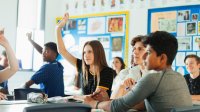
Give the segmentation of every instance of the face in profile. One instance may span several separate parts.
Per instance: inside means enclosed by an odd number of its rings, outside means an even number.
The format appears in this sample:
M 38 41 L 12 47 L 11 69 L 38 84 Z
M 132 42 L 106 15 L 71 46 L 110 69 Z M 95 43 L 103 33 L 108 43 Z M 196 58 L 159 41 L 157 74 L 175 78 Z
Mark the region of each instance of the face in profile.
M 42 54 L 43 58 L 43 61 L 49 62 L 55 60 L 56 58 L 56 53 L 54 51 L 47 47 L 46 46 L 43 50 Z
M 92 47 L 90 45 L 86 45 L 84 48 L 83 53 L 84 60 L 87 65 L 93 65 L 94 63 L 94 53 Z
M 147 70 L 159 70 L 160 64 L 161 64 L 160 61 L 160 56 L 157 56 L 157 54 L 153 48 L 149 45 L 147 45 L 146 52 L 143 56 L 144 62 L 144 64 Z
M 136 42 L 134 46 L 133 47 L 133 60 L 135 64 L 139 64 L 139 65 L 143 63 L 143 56 L 145 52 L 145 48 L 146 49 L 143 44 L 142 42 Z
M 0 58 L 0 62 L 1 64 L 4 68 L 8 66 L 8 60 L 6 56 L 2 55 Z

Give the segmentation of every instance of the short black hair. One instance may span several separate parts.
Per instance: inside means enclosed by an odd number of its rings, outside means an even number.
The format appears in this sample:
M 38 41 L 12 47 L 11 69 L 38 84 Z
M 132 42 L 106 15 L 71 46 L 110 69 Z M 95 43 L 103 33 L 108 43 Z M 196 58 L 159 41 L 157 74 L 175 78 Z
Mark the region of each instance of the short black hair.
M 56 56 L 58 56 L 58 54 L 59 54 L 57 50 L 57 46 L 56 43 L 52 42 L 47 42 L 49 43 L 44 44 L 44 46 L 49 48 L 56 53 Z
M 167 65 L 171 65 L 177 53 L 178 47 L 178 43 L 176 37 L 171 34 L 165 31 L 158 31 L 154 32 L 148 35 L 148 37 L 144 42 L 144 43 L 150 45 L 156 52 L 158 57 L 159 56 L 162 54 L 166 54 L 168 59 L 167 60 Z

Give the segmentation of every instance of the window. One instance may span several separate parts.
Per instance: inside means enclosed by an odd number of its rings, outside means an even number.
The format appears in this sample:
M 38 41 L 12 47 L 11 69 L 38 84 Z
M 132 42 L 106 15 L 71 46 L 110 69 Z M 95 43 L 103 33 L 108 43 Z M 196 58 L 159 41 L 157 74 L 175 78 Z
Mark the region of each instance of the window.
M 37 70 L 42 64 L 42 55 L 40 55 L 37 51 L 33 49 L 33 47 L 29 41 L 28 42 L 28 38 L 26 35 L 27 32 L 32 32 L 32 39 L 37 43 L 42 46 L 44 45 L 44 26 L 45 4 L 45 0 L 19 0 L 18 7 L 18 19 L 17 24 L 18 22 L 17 29 L 17 36 L 16 51 L 16 55 L 19 61 L 19 66 L 21 70 Z

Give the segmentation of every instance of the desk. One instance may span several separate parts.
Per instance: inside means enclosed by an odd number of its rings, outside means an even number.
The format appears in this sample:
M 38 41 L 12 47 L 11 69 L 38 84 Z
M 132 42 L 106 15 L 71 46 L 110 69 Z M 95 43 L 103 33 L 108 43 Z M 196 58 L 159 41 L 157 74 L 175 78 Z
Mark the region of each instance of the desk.
M 1 104 L 0 107 L 1 112 L 23 112 L 23 109 L 26 107 L 31 106 L 38 105 L 40 104 L 31 103 L 33 104 L 17 104 L 5 105 Z
M 44 104 L 30 103 L 26 102 L 28 103 L 24 103 L 18 104 L 20 103 L 14 104 L 7 104 L 9 103 L 4 104 L 0 103 L 0 111 L 3 112 L 23 112 L 24 108 L 27 107 L 39 105 L 46 105 Z M 93 108 L 91 112 L 98 112 L 96 111 L 100 112 L 104 112 L 105 111 L 101 111 L 94 109 Z M 53 106 L 55 104 L 53 103 L 52 103 Z M 48 104 L 50 103 L 46 103 Z M 51 106 L 51 102 L 50 104 Z

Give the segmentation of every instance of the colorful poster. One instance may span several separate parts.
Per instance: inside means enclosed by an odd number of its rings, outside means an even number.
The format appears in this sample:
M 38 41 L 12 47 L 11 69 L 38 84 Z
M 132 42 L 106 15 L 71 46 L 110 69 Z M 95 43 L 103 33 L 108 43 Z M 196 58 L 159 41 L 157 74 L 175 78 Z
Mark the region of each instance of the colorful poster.
M 176 11 L 172 11 L 170 12 L 162 12 L 152 13 L 151 26 L 151 30 L 152 32 L 157 31 L 163 30 L 164 28 L 164 30 L 172 33 L 176 31 L 176 22 L 177 16 Z M 167 25 L 168 26 L 163 26 L 163 24 Z
M 105 24 L 106 22 L 105 17 L 98 17 L 94 18 L 88 18 L 88 32 L 87 30 L 88 34 L 105 34 L 105 27 L 106 29 Z

